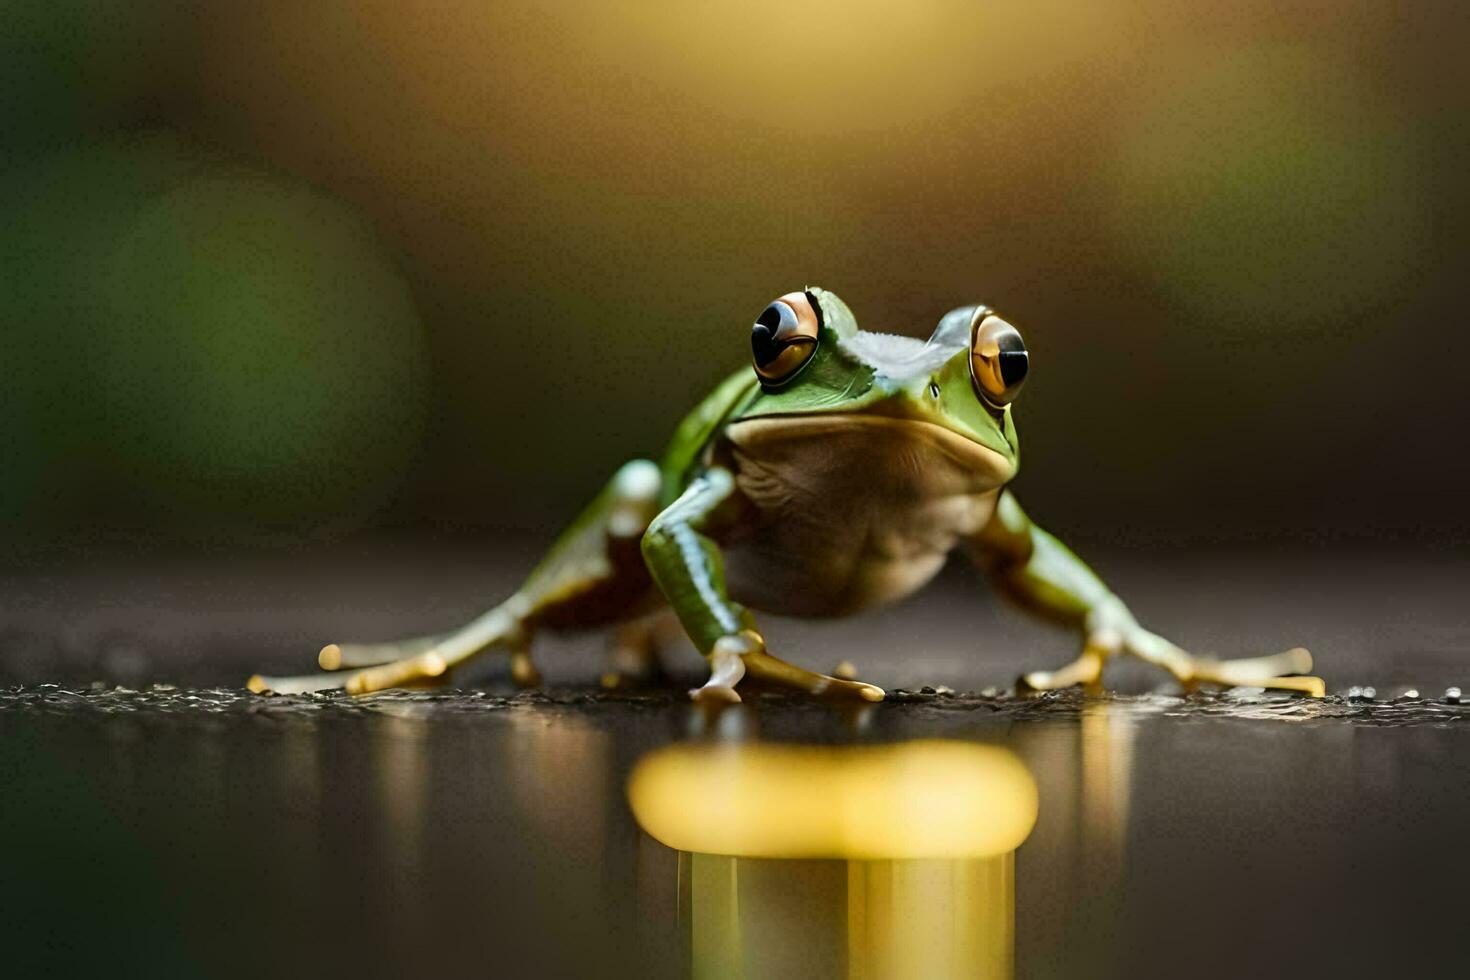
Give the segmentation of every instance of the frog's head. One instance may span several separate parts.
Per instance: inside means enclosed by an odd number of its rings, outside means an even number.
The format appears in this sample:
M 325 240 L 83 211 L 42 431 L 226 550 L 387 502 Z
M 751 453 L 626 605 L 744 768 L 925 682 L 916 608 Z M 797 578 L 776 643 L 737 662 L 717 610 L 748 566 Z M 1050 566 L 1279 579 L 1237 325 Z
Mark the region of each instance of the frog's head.
M 915 423 L 915 434 L 942 429 L 946 452 L 962 454 L 973 471 L 986 473 L 998 486 L 1014 476 L 1017 466 L 1017 439 L 1010 409 L 1028 374 L 1028 355 L 1018 330 L 983 306 L 963 306 L 945 315 L 927 340 L 859 330 L 851 310 L 833 293 L 814 286 L 773 300 L 758 316 L 752 328 L 752 353 L 760 390 L 738 414 L 740 420 L 827 416 L 831 422 L 847 417 Z

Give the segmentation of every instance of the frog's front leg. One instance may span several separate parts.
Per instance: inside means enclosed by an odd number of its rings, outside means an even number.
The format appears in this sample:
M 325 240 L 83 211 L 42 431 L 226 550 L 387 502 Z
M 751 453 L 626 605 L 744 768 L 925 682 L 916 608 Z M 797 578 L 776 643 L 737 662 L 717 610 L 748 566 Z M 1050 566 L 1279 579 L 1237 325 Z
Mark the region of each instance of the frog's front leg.
M 536 684 L 540 679 L 528 651 L 536 628 L 590 627 L 620 622 L 648 610 L 657 601 L 640 550 L 640 539 L 658 509 L 663 480 L 658 465 L 643 459 L 625 464 L 602 492 L 561 537 L 516 592 L 500 604 L 459 629 L 443 634 L 389 643 L 328 644 L 318 657 L 323 673 L 293 677 L 252 677 L 247 686 L 258 692 L 292 693 L 337 688 L 356 694 L 430 683 L 488 648 L 500 647 L 509 653 L 513 679 L 523 686 Z
M 884 692 L 876 686 L 815 673 L 780 660 L 769 653 L 749 611 L 728 598 L 720 549 L 712 536 L 738 515 L 742 503 L 732 474 L 724 467 L 712 467 L 692 481 L 684 493 L 656 517 L 643 537 L 642 550 L 650 572 L 696 646 L 707 658 L 711 671 L 708 683 L 690 693 L 697 700 L 739 702 L 735 687 L 746 676 L 816 695 L 850 696 L 869 701 L 883 700 Z
M 1304 674 L 1312 668 L 1312 657 L 1300 647 L 1270 656 L 1223 661 L 1194 656 L 1139 625 L 1125 604 L 1075 555 L 1058 540 L 1032 523 L 1011 494 L 1001 494 L 995 513 L 974 541 L 1002 589 L 1026 606 L 1050 618 L 1081 627 L 1084 637 L 1083 651 L 1076 660 L 1058 670 L 1030 672 L 1021 679 L 1021 686 L 1034 690 L 1050 690 L 1076 685 L 1097 686 L 1107 659 L 1124 652 L 1169 671 L 1187 690 L 1204 683 L 1225 686 L 1257 686 L 1296 691 L 1320 698 L 1326 691 L 1322 679 Z

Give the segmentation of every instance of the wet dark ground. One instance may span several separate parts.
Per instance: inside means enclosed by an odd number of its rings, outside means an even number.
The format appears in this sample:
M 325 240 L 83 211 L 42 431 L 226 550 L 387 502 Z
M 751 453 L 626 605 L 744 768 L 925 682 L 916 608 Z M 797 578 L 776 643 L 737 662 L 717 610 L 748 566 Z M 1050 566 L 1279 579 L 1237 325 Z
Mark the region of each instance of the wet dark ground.
M 766 695 L 715 718 L 696 711 L 672 689 L 599 694 L 596 644 L 558 639 L 541 649 L 545 694 L 514 693 L 494 660 L 455 680 L 461 692 L 262 698 L 238 687 L 251 670 L 302 671 L 323 639 L 389 637 L 451 626 L 509 587 L 528 550 L 435 552 L 380 545 L 359 551 L 224 561 L 151 559 L 9 575 L 0 647 L 0 830 L 6 845 L 0 912 L 6 975 L 273 976 L 317 975 L 680 976 L 692 965 L 688 924 L 680 915 L 680 857 L 639 830 L 623 794 L 628 771 L 651 750 L 682 739 L 865 743 L 936 737 L 1004 745 L 1024 760 L 1039 788 L 1039 819 L 1014 862 L 1014 969 L 1020 977 L 1462 975 L 1469 966 L 1466 829 L 1470 824 L 1470 709 L 1444 694 L 1470 682 L 1470 562 L 1444 551 L 1103 555 L 1096 564 L 1147 622 L 1184 644 L 1230 656 L 1309 645 L 1334 696 L 1313 702 L 1248 690 L 1182 697 L 1150 673 L 1125 664 L 1116 696 L 1015 698 L 1003 691 L 1019 670 L 1066 660 L 1073 641 L 998 605 L 974 576 L 957 569 L 911 602 L 846 623 L 772 623 L 771 641 L 794 660 L 823 668 L 847 658 L 895 697 L 862 713 Z M 673 670 L 695 679 L 693 655 L 672 651 Z

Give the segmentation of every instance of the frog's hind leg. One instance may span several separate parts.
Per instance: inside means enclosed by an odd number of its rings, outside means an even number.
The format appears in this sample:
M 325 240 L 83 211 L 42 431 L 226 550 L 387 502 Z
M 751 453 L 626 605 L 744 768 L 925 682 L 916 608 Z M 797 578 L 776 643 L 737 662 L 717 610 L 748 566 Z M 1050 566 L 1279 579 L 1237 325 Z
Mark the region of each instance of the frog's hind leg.
M 640 552 L 640 538 L 657 512 L 663 479 L 656 464 L 642 459 L 624 465 L 604 490 L 562 536 L 513 596 L 463 627 L 441 635 L 382 644 L 328 644 L 318 657 L 324 673 L 294 677 L 253 676 L 247 685 L 255 692 L 295 693 L 340 688 L 357 695 L 391 688 L 431 684 L 484 650 L 497 646 L 509 650 L 513 677 L 523 685 L 540 681 L 529 655 L 530 640 L 537 626 L 582 628 L 620 621 L 650 608 L 656 595 Z

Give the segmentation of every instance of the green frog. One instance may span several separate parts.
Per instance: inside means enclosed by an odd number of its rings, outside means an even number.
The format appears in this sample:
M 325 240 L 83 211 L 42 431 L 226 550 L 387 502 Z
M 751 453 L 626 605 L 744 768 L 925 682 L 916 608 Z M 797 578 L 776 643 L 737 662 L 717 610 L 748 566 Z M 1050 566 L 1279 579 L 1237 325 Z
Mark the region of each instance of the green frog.
M 1030 356 L 1018 329 L 984 305 L 959 307 L 943 317 L 927 340 L 860 330 L 849 308 L 832 292 L 813 287 L 774 299 L 750 325 L 752 364 L 724 380 L 680 423 L 662 459 L 627 462 L 510 597 L 467 625 L 444 634 L 390 643 L 328 644 L 318 657 L 322 672 L 304 677 L 251 677 L 251 689 L 285 693 L 341 687 L 354 694 L 440 682 L 457 666 L 491 648 L 508 651 L 513 677 L 530 686 L 539 680 L 529 648 L 536 631 L 618 626 L 620 661 L 629 673 L 652 666 L 660 611 L 671 611 L 708 663 L 709 680 L 689 693 L 699 702 L 738 702 L 744 679 L 816 695 L 880 702 L 886 693 L 840 669 L 829 676 L 788 662 L 769 650 L 752 612 L 819 617 L 845 615 L 903 598 L 928 583 L 958 546 L 982 563 L 1001 590 L 1043 616 L 1071 625 L 1081 634 L 1081 655 L 1061 669 L 1026 673 L 1017 686 L 1032 692 L 1099 683 L 1108 659 L 1126 653 L 1165 670 L 1183 685 L 1255 685 L 1322 696 L 1307 650 L 1223 662 L 1191 655 L 1138 623 L 1127 606 L 1067 547 L 1032 521 L 1009 488 L 1019 462 L 1013 407 L 1030 371 Z

